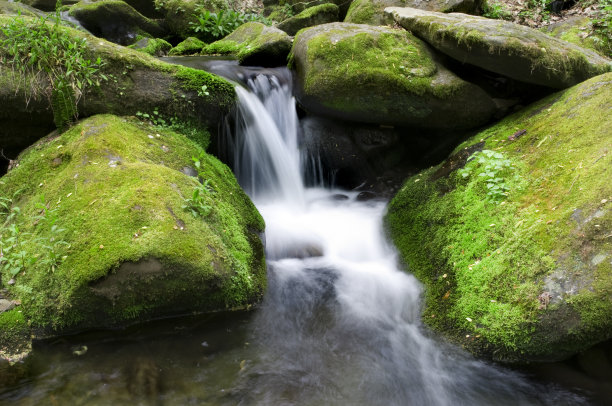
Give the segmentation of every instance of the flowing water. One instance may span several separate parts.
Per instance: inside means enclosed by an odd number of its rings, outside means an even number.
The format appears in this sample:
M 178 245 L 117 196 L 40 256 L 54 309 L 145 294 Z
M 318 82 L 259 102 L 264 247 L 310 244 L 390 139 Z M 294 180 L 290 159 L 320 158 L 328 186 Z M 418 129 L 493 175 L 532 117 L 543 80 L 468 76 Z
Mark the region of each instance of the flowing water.
M 195 318 L 161 322 L 129 329 L 112 337 L 95 335 L 72 337 L 38 345 L 22 377 L 0 391 L 0 404 L 23 405 L 380 405 L 566 405 L 588 404 L 579 395 L 549 384 L 539 383 L 513 371 L 479 361 L 434 337 L 420 322 L 421 286 L 414 277 L 398 269 L 395 251 L 385 240 L 381 225 L 386 201 L 359 201 L 356 192 L 340 191 L 321 184 L 311 187 L 303 186 L 323 177 L 305 173 L 303 163 L 314 159 L 299 153 L 298 122 L 286 70 L 270 75 L 250 75 L 247 88 L 237 87 L 240 103 L 229 144 L 237 177 L 266 220 L 266 245 L 269 285 L 263 304 L 255 312 L 215 318 Z

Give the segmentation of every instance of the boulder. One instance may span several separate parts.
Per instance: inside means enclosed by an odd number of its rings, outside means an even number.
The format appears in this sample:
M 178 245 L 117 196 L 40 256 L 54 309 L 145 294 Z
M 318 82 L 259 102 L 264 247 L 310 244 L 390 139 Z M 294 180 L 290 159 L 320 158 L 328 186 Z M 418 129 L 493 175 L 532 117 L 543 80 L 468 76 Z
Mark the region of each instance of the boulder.
M 291 49 L 291 38 L 284 32 L 276 28 L 267 26 L 258 22 L 250 22 L 242 25 L 229 35 L 203 48 L 202 53 L 207 54 L 213 54 L 230 55 L 237 58 L 242 65 L 257 65 L 267 67 L 286 65 L 287 57 Z
M 169 51 L 168 55 L 172 56 L 176 56 L 191 55 L 200 53 L 206 44 L 197 38 L 193 37 L 189 37 L 178 44 Z
M 26 5 L 34 8 L 40 10 L 47 12 L 54 11 L 57 5 L 57 0 L 21 0 L 20 2 Z M 66 6 L 67 5 L 71 5 L 75 4 L 80 0 L 62 0 L 62 5 Z
M 612 122 L 609 99 L 612 89 L 612 73 L 607 73 L 541 100 L 467 140 L 443 163 L 408 179 L 390 204 L 385 219 L 386 227 L 408 270 L 425 283 L 426 303 L 422 319 L 433 328 L 477 354 L 505 362 L 529 362 L 562 360 L 612 337 L 612 242 L 609 237 L 612 230 L 612 156 L 608 153 Z
M 612 68 L 611 61 L 595 52 L 549 36 L 539 31 L 507 21 L 496 20 L 456 13 L 445 14 L 408 8 L 389 7 L 385 11 L 400 25 L 438 50 L 463 63 L 467 63 L 524 82 L 560 89 L 571 86 L 594 76 L 607 72 Z
M 302 30 L 295 38 L 291 58 L 297 81 L 296 98 L 307 111 L 330 117 L 359 122 L 415 126 L 426 128 L 448 128 L 461 129 L 474 128 L 487 122 L 496 109 L 491 99 L 482 89 L 459 78 L 434 60 L 428 46 L 407 32 L 396 29 L 344 23 L 330 23 Z
M 162 62 L 146 54 L 117 45 L 70 28 L 61 28 L 63 32 L 81 47 L 84 58 L 94 61 L 100 58 L 102 65 L 99 69 L 101 83 L 99 87 L 92 86 L 86 89 L 78 104 L 78 112 L 81 117 L 102 113 L 133 115 L 138 112 L 149 113 L 156 111 L 167 120 L 173 117 L 185 122 L 191 122 L 200 127 L 208 127 L 215 132 L 224 115 L 234 106 L 236 96 L 233 86 L 224 79 L 206 72 Z M 54 129 L 54 120 L 50 105 L 50 101 L 40 89 L 41 83 L 31 76 L 23 77 L 8 69 L 0 69 L 0 103 L 3 107 L 0 111 L 0 143 L 4 150 L 4 154 L 12 159 L 23 149 Z M 6 24 L 10 17 L 2 17 L 0 24 Z M 200 91 L 204 85 L 208 94 L 204 97 Z
M 324 4 L 308 8 L 298 14 L 283 21 L 275 26 L 279 29 L 287 33 L 288 35 L 293 36 L 301 29 L 317 25 L 334 22 L 338 21 L 338 16 L 339 10 L 338 6 L 332 3 L 326 3 Z
M 564 20 L 554 23 L 540 29 L 549 35 L 574 44 L 597 51 L 603 56 L 612 57 L 612 45 L 605 46 L 606 42 L 597 31 L 593 30 L 591 19 L 585 16 L 573 16 Z
M 481 0 L 435 0 L 431 1 L 415 0 L 354 0 L 351 4 L 345 17 L 344 22 L 374 25 L 389 25 L 393 22 L 393 18 L 384 14 L 384 9 L 388 7 L 408 7 L 430 11 L 445 12 L 445 13 L 452 12 L 475 13 L 480 7 Z
M 245 308 L 261 300 L 266 283 L 266 271 L 261 233 L 265 224 L 254 206 L 239 186 L 230 169 L 183 135 L 142 123 L 135 119 L 100 114 L 82 121 L 60 136 L 45 138 L 18 157 L 18 166 L 1 179 L 0 196 L 13 196 L 9 206 L 21 208 L 18 215 L 3 219 L 5 227 L 18 227 L 18 247 L 30 261 L 16 272 L 5 266 L 1 267 L 2 281 L 15 278 L 15 284 L 7 288 L 22 304 L 21 308 L 37 337 L 54 335 L 77 329 L 117 327 L 161 317 Z M 197 157 L 199 177 L 192 177 L 183 173 L 185 167 L 194 166 L 193 157 Z
M 172 45 L 166 41 L 162 39 L 156 38 L 150 38 L 144 37 L 139 40 L 133 44 L 127 47 L 143 52 L 152 56 L 160 57 L 168 54 L 172 47 Z
M 134 43 L 139 35 L 144 36 L 149 36 L 154 38 L 165 37 L 166 31 L 158 22 L 145 17 L 127 3 L 121 0 L 106 0 L 96 2 L 82 1 L 70 8 L 69 15 L 74 18 L 87 30 L 94 35 L 122 45 L 128 45 Z
M 9 15 L 16 15 L 20 14 L 24 16 L 33 17 L 45 15 L 41 11 L 35 8 L 22 3 L 15 2 L 11 2 L 4 0 L 0 0 L 0 14 Z

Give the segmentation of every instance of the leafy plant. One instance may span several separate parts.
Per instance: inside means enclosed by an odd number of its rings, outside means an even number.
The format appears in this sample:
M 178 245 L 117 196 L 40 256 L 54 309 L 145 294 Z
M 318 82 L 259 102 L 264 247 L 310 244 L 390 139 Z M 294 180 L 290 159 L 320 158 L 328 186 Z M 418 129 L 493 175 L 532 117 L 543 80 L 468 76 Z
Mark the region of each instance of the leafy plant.
M 198 91 L 198 96 L 202 97 L 209 96 L 210 94 L 207 89 L 207 85 L 203 85 Z
M 199 8 L 194 16 L 198 21 L 189 23 L 194 32 L 213 39 L 214 40 L 222 38 L 234 31 L 238 27 L 245 23 L 253 21 L 258 21 L 267 24 L 271 23 L 264 17 L 254 13 L 244 13 L 228 9 L 217 12 L 212 12 L 203 8 Z
M 505 8 L 503 4 L 493 0 L 483 2 L 482 9 L 482 16 L 493 19 L 512 20 L 512 15 L 510 11 Z
M 25 19 L 19 14 L 0 27 L 0 63 L 11 67 L 26 90 L 26 104 L 33 97 L 44 96 L 52 108 L 55 125 L 62 131 L 78 116 L 77 105 L 85 89 L 91 86 L 98 86 L 101 80 L 107 79 L 99 70 L 104 64 L 99 57 L 94 63 L 85 57 L 86 39 L 71 36 L 62 25 L 58 8 L 56 13 L 34 19 Z
M 191 198 L 184 199 L 183 209 L 190 212 L 195 217 L 207 217 L 211 212 L 212 208 L 208 203 L 206 197 L 214 193 L 214 190 L 210 183 L 209 179 L 205 180 L 193 189 Z M 202 164 L 203 156 L 201 155 L 198 157 L 191 157 L 200 179 L 203 178 Z
M 609 57 L 612 57 L 612 0 L 600 0 L 598 10 L 595 17 L 592 21 L 592 33 L 591 37 L 595 43 L 595 46 Z
M 468 164 L 463 168 L 458 170 L 458 174 L 466 179 L 476 173 L 478 177 L 483 178 L 486 186 L 488 199 L 495 201 L 503 200 L 507 195 L 510 189 L 503 176 L 505 172 L 512 168 L 512 164 L 510 160 L 506 158 L 502 153 L 490 150 L 483 150 L 473 154 L 468 160 Z M 473 159 L 475 163 L 470 163 Z

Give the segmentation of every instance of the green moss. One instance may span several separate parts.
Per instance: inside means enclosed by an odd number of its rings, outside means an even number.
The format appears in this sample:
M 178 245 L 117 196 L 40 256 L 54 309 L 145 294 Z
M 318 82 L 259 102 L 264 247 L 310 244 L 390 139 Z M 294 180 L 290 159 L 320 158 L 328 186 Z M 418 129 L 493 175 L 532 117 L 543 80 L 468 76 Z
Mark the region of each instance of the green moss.
M 407 32 L 398 30 L 375 35 L 365 32 L 352 34 L 349 30 L 341 31 L 336 34 L 332 32 L 310 39 L 308 43 L 307 57 L 308 63 L 314 70 L 308 74 L 304 87 L 306 93 L 325 93 L 321 97 L 325 106 L 346 111 L 360 111 L 363 107 L 363 101 L 358 95 L 362 93 L 370 97 L 378 96 L 385 100 L 391 92 L 403 91 L 416 95 L 422 95 L 431 91 L 432 78 L 438 69 L 423 44 Z M 356 90 L 348 93 L 334 87 L 336 85 L 349 83 Z M 387 105 L 381 101 L 381 106 Z
M 246 306 L 260 299 L 265 285 L 265 269 L 262 244 L 257 234 L 263 230 L 263 221 L 250 201 L 239 188 L 230 170 L 212 156 L 202 155 L 202 177 L 208 181 L 213 191 L 205 197 L 212 210 L 207 218 L 195 217 L 183 210 L 184 198 L 190 196 L 198 181 L 180 172 L 182 168 L 192 165 L 191 158 L 204 152 L 198 146 L 176 133 L 114 116 L 95 116 L 75 126 L 58 138 L 47 139 L 29 149 L 20 159 L 20 165 L 1 180 L 0 195 L 7 196 L 22 188 L 21 198 L 13 203 L 21 208 L 18 224 L 21 231 L 45 240 L 51 235 L 49 228 L 32 220 L 40 213 L 35 203 L 43 201 L 57 214 L 57 225 L 65 230 L 60 237 L 70 244 L 60 252 L 63 259 L 53 272 L 39 261 L 17 276 L 17 283 L 11 289 L 23 302 L 23 310 L 36 329 L 64 329 L 102 325 L 123 325 L 127 322 L 183 312 L 206 311 Z M 146 271 L 134 272 L 120 264 L 141 262 L 152 263 Z M 33 242 L 25 247 L 29 255 L 36 255 L 37 245 Z
M 408 180 L 389 206 L 386 225 L 409 270 L 426 284 L 426 307 L 422 315 L 426 322 L 474 351 L 500 360 L 513 361 L 564 357 L 609 337 L 612 308 L 609 298 L 612 287 L 612 278 L 609 264 L 600 264 L 594 272 L 590 262 L 595 254 L 611 252 L 610 242 L 602 237 L 612 224 L 612 212 L 604 204 L 612 195 L 609 172 L 611 162 L 602 135 L 612 133 L 612 121 L 606 107 L 612 79 L 612 73 L 592 79 L 563 93 L 556 94 L 506 119 L 462 144 L 445 164 L 430 169 Z M 495 150 L 513 163 L 512 167 L 499 174 L 510 191 L 503 201 L 490 201 L 481 166 L 475 159 L 466 163 L 467 178 L 454 170 L 463 165 L 472 151 L 481 149 Z M 586 284 L 573 295 L 557 292 L 564 297 L 545 306 L 541 299 L 551 275 L 560 269 L 576 269 L 577 274 L 592 275 L 592 285 Z M 605 207 L 605 214 L 589 227 L 575 221 L 573 216 L 578 208 L 587 216 Z M 561 312 L 578 311 L 578 322 L 573 326 L 554 322 Z M 523 129 L 528 132 L 511 142 L 508 137 Z M 560 331 L 553 332 L 545 327 L 551 324 Z
M 280 59 L 285 60 L 286 56 L 291 48 L 291 41 L 287 34 L 277 29 L 268 27 L 261 23 L 255 22 L 251 22 L 242 25 L 229 35 L 222 39 L 204 47 L 201 53 L 209 54 L 233 55 L 242 63 L 253 57 L 261 56 L 261 59 L 268 59 L 273 60 Z
M 202 86 L 206 86 L 207 91 L 210 93 L 209 97 L 215 100 L 223 108 L 228 109 L 235 104 L 236 97 L 235 90 L 232 84 L 225 80 L 217 76 L 204 71 L 178 66 L 175 77 L 180 81 L 180 89 L 184 90 L 197 91 L 201 90 Z
M 152 56 L 162 56 L 168 53 L 169 50 L 171 50 L 172 46 L 171 44 L 163 39 L 156 38 L 158 39 L 146 39 L 146 46 L 141 46 L 138 42 L 134 44 L 129 46 L 129 48 L 135 49 L 141 52 L 143 52 Z
M 339 11 L 339 7 L 332 3 L 327 3 L 308 8 L 297 15 L 287 19 L 278 24 L 277 27 L 288 34 L 293 36 L 301 29 L 312 26 L 338 21 Z
M 172 56 L 192 55 L 199 53 L 206 44 L 197 38 L 193 37 L 189 37 L 170 50 L 168 54 Z
M 23 356 L 31 351 L 30 329 L 26 320 L 22 312 L 17 308 L 0 313 L 0 359 L 6 359 L 12 362 L 20 360 Z

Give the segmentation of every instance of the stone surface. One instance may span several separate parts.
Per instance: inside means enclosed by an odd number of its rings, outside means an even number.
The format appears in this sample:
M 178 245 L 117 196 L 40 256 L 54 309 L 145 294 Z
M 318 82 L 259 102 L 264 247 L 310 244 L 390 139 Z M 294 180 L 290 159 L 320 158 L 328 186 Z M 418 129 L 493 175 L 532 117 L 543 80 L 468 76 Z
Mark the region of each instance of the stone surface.
M 64 231 L 53 233 L 50 223 L 43 219 L 35 224 L 25 216 L 14 223 L 25 233 L 36 233 L 36 238 L 24 238 L 21 247 L 29 255 L 37 254 L 39 260 L 17 276 L 15 285 L 8 290 L 24 304 L 19 308 L 30 321 L 33 329 L 39 337 L 58 334 L 76 329 L 122 326 L 155 318 L 192 313 L 244 308 L 261 300 L 266 283 L 263 244 L 260 238 L 264 225 L 259 213 L 238 185 L 229 168 L 202 150 L 197 144 L 182 135 L 137 121 L 109 115 L 98 115 L 82 121 L 60 136 L 42 140 L 19 157 L 20 165 L 2 178 L 0 195 L 11 195 L 18 188 L 24 191 L 18 203 L 24 213 L 31 213 L 44 196 L 55 225 Z M 201 192 L 207 215 L 194 215 L 187 209 L 194 190 L 200 187 L 199 180 L 180 171 L 199 156 L 202 180 L 207 182 L 207 192 Z M 60 257 L 52 272 L 46 261 L 49 252 L 43 246 L 52 237 L 66 243 L 54 247 Z M 62 157 L 60 165 L 53 164 L 57 157 Z
M 549 36 L 539 31 L 506 21 L 496 20 L 456 13 L 445 14 L 408 8 L 389 7 L 384 12 L 392 16 L 397 23 L 438 50 L 461 62 L 471 64 L 509 77 L 521 81 L 558 89 L 565 88 L 581 82 L 591 77 L 610 71 L 612 62 L 593 51 Z
M 332 3 L 324 4 L 308 8 L 298 14 L 283 21 L 275 26 L 289 35 L 293 36 L 301 29 L 317 25 L 334 22 L 338 21 L 339 10 L 338 6 Z
M 385 16 L 384 9 L 388 7 L 408 7 L 430 11 L 443 12 L 461 12 L 470 14 L 479 10 L 481 0 L 354 0 L 351 5 L 344 20 L 346 22 L 361 24 L 378 25 L 390 25 L 394 20 L 389 16 Z
M 403 30 L 345 23 L 331 23 L 305 29 L 296 36 L 292 49 L 291 64 L 296 73 L 296 98 L 307 111 L 330 117 L 359 122 L 414 126 L 425 128 L 443 128 L 464 129 L 476 127 L 487 122 L 496 109 L 489 96 L 480 88 L 461 79 L 435 61 L 427 45 Z
M 612 156 L 607 152 L 612 126 L 610 95 L 612 91 L 612 72 L 591 79 L 564 91 L 552 95 L 508 117 L 464 142 L 446 162 L 408 179 L 390 204 L 385 224 L 408 269 L 426 285 L 426 305 L 422 318 L 438 331 L 477 354 L 505 362 L 555 361 L 565 359 L 612 337 L 612 248 L 609 236 L 612 230 L 611 183 Z
M 127 3 L 121 0 L 106 0 L 92 3 L 86 1 L 82 1 L 70 8 L 69 15 L 77 19 L 82 26 L 94 35 L 122 45 L 128 45 L 136 42 L 139 36 L 150 36 L 154 38 L 162 37 L 166 34 L 166 30 L 156 21 L 145 17 Z
M 231 55 L 237 58 L 242 65 L 253 65 L 269 67 L 282 66 L 286 64 L 287 56 L 291 48 L 291 38 L 284 32 L 276 28 L 267 26 L 261 23 L 255 22 L 249 22 L 239 27 L 229 35 L 203 48 L 202 53 L 207 54 L 214 54 Z

